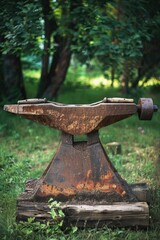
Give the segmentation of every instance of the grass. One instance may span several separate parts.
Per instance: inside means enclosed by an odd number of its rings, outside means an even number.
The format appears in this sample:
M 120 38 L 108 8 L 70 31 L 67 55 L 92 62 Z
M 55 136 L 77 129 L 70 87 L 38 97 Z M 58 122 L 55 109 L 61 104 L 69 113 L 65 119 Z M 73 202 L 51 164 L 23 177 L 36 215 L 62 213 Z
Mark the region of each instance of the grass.
M 119 240 L 123 239 L 128 240 L 156 240 L 160 239 L 160 178 L 159 174 L 160 168 L 160 112 L 154 114 L 153 121 L 139 121 L 137 115 L 110 126 L 104 128 L 100 130 L 100 138 L 105 148 L 108 142 L 118 141 L 122 144 L 122 155 L 113 155 L 109 153 L 111 159 L 121 175 L 129 182 L 147 182 L 151 190 L 151 203 L 150 208 L 151 222 L 150 226 L 147 230 L 115 229 L 89 229 L 79 230 L 74 233 L 70 232 L 63 235 L 59 235 L 50 237 L 41 232 L 32 232 L 29 236 L 25 231 L 22 236 L 16 229 L 15 220 L 16 198 L 25 189 L 25 180 L 40 177 L 48 163 L 54 154 L 59 142 L 59 132 L 53 129 L 48 128 L 5 112 L 1 110 L 0 115 L 0 182 L 0 239 L 4 239 L 8 240 L 15 239 L 30 239 L 41 240 L 46 239 L 50 240 L 57 239 L 73 239 L 77 240 L 82 239 Z M 61 90 L 57 101 L 67 103 L 90 103 L 106 97 L 123 96 L 118 88 L 112 88 L 96 85 L 92 87 L 90 81 L 80 81 L 77 83 L 70 78 L 66 82 Z M 127 97 L 133 97 L 137 100 L 139 96 L 144 97 L 152 97 L 155 103 L 159 104 L 160 100 L 159 92 L 148 87 Z M 30 89 L 32 83 L 28 79 L 28 97 L 33 97 L 36 88 Z M 71 73 L 70 77 L 74 78 Z M 80 74 L 81 79 L 83 74 Z

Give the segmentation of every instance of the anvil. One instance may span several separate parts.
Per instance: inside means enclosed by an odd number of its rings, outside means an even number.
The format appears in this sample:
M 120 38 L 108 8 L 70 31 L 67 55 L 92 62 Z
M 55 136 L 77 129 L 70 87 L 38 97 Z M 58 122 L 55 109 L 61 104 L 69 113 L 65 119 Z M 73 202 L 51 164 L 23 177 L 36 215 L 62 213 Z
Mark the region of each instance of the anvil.
M 63 202 L 67 201 L 72 202 L 88 202 L 92 201 L 117 202 L 136 202 L 137 198 L 133 193 L 126 181 L 121 177 L 109 159 L 99 139 L 98 132 L 99 129 L 129 117 L 135 114 L 138 114 L 139 118 L 145 120 L 149 120 L 152 118 L 153 112 L 157 111 L 157 107 L 150 98 L 141 98 L 137 105 L 133 99 L 115 98 L 104 98 L 103 100 L 95 103 L 78 105 L 72 104 L 67 105 L 54 102 L 50 102 L 45 99 L 34 99 L 20 100 L 17 104 L 4 106 L 4 110 L 13 113 L 20 115 L 30 120 L 61 130 L 62 134 L 62 141 L 54 157 L 40 179 L 38 179 L 34 186 L 32 191 L 28 194 L 23 194 L 21 199 L 30 200 L 38 200 L 40 201 L 52 197 Z M 87 135 L 87 141 L 76 142 L 73 137 L 76 135 L 80 135 L 83 134 Z

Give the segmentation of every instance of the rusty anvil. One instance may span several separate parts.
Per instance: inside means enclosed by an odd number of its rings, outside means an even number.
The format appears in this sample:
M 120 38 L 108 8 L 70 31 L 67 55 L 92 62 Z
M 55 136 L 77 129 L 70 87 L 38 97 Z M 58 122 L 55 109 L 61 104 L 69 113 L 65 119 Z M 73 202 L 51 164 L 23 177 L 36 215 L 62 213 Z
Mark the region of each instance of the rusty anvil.
M 137 198 L 133 193 L 130 187 L 124 179 L 119 174 L 109 159 L 99 139 L 98 132 L 99 129 L 114 123 L 138 113 L 140 120 L 150 120 L 154 112 L 158 110 L 157 106 L 153 104 L 152 98 L 140 98 L 138 104 L 134 103 L 133 99 L 115 98 L 105 98 L 101 101 L 91 104 L 73 105 L 75 104 L 67 105 L 54 102 L 50 102 L 45 99 L 30 99 L 18 101 L 18 104 L 4 106 L 4 110 L 13 113 L 20 115 L 28 119 L 62 131 L 62 141 L 54 157 L 43 174 L 41 178 L 36 181 L 31 192 L 22 194 L 21 198 L 26 200 L 39 201 L 43 201 L 53 197 L 58 200 L 63 202 L 67 201 L 71 202 L 88 202 L 92 201 L 103 202 L 136 202 Z M 78 142 L 74 141 L 74 135 L 80 135 L 83 134 L 87 135 L 87 141 Z

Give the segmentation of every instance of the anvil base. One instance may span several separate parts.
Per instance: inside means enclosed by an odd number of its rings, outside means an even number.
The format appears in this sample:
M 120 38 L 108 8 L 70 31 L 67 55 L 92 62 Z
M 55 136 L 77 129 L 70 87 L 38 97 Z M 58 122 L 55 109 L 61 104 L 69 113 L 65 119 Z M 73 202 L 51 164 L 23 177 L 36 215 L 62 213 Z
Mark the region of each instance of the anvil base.
M 119 174 L 109 159 L 99 139 L 98 131 L 87 134 L 87 141 L 79 142 L 74 142 L 74 136 L 63 132 L 62 135 L 62 141 L 56 153 L 40 179 L 28 181 L 25 192 L 19 197 L 17 204 L 17 220 L 25 220 L 29 217 L 34 217 L 38 220 L 51 220 L 48 207 L 48 201 L 51 197 L 55 200 L 59 201 L 63 204 L 61 206 L 65 214 L 66 218 L 65 222 L 71 223 L 81 227 L 89 226 L 92 227 L 100 227 L 105 225 L 110 226 L 141 226 L 145 227 L 149 225 L 149 209 L 147 203 L 147 189 L 145 184 L 129 185 Z
M 130 184 L 132 191 L 139 200 L 139 202 L 118 202 L 102 204 L 95 202 L 91 204 L 78 204 L 62 203 L 61 207 L 65 215 L 64 224 L 69 225 L 71 224 L 80 228 L 84 228 L 89 227 L 89 228 L 112 227 L 120 227 L 145 228 L 149 226 L 149 208 L 147 202 L 149 202 L 149 198 L 147 185 L 144 183 L 139 184 Z M 51 216 L 48 212 L 49 212 L 48 201 L 36 201 L 24 199 L 24 195 L 29 198 L 32 191 L 37 181 L 36 179 L 27 182 L 25 191 L 20 197 L 17 201 L 17 221 L 27 221 L 28 217 L 33 217 L 39 221 L 52 221 Z

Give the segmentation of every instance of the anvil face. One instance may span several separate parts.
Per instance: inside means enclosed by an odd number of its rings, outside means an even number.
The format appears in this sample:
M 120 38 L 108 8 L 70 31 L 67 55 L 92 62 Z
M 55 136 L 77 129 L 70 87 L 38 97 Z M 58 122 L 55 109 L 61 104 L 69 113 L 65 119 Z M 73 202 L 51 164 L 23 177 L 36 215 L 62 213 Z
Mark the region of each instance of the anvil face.
M 26 118 L 39 123 L 49 126 L 49 127 L 58 129 L 65 132 L 73 135 L 86 134 L 99 129 L 108 125 L 112 124 L 128 117 L 136 113 L 137 111 L 137 105 L 134 103 L 99 103 L 94 105 L 90 104 L 78 105 L 65 105 L 56 103 L 51 103 L 46 102 L 46 103 L 19 104 L 9 105 L 4 105 L 4 110 L 13 113 L 18 114 Z

